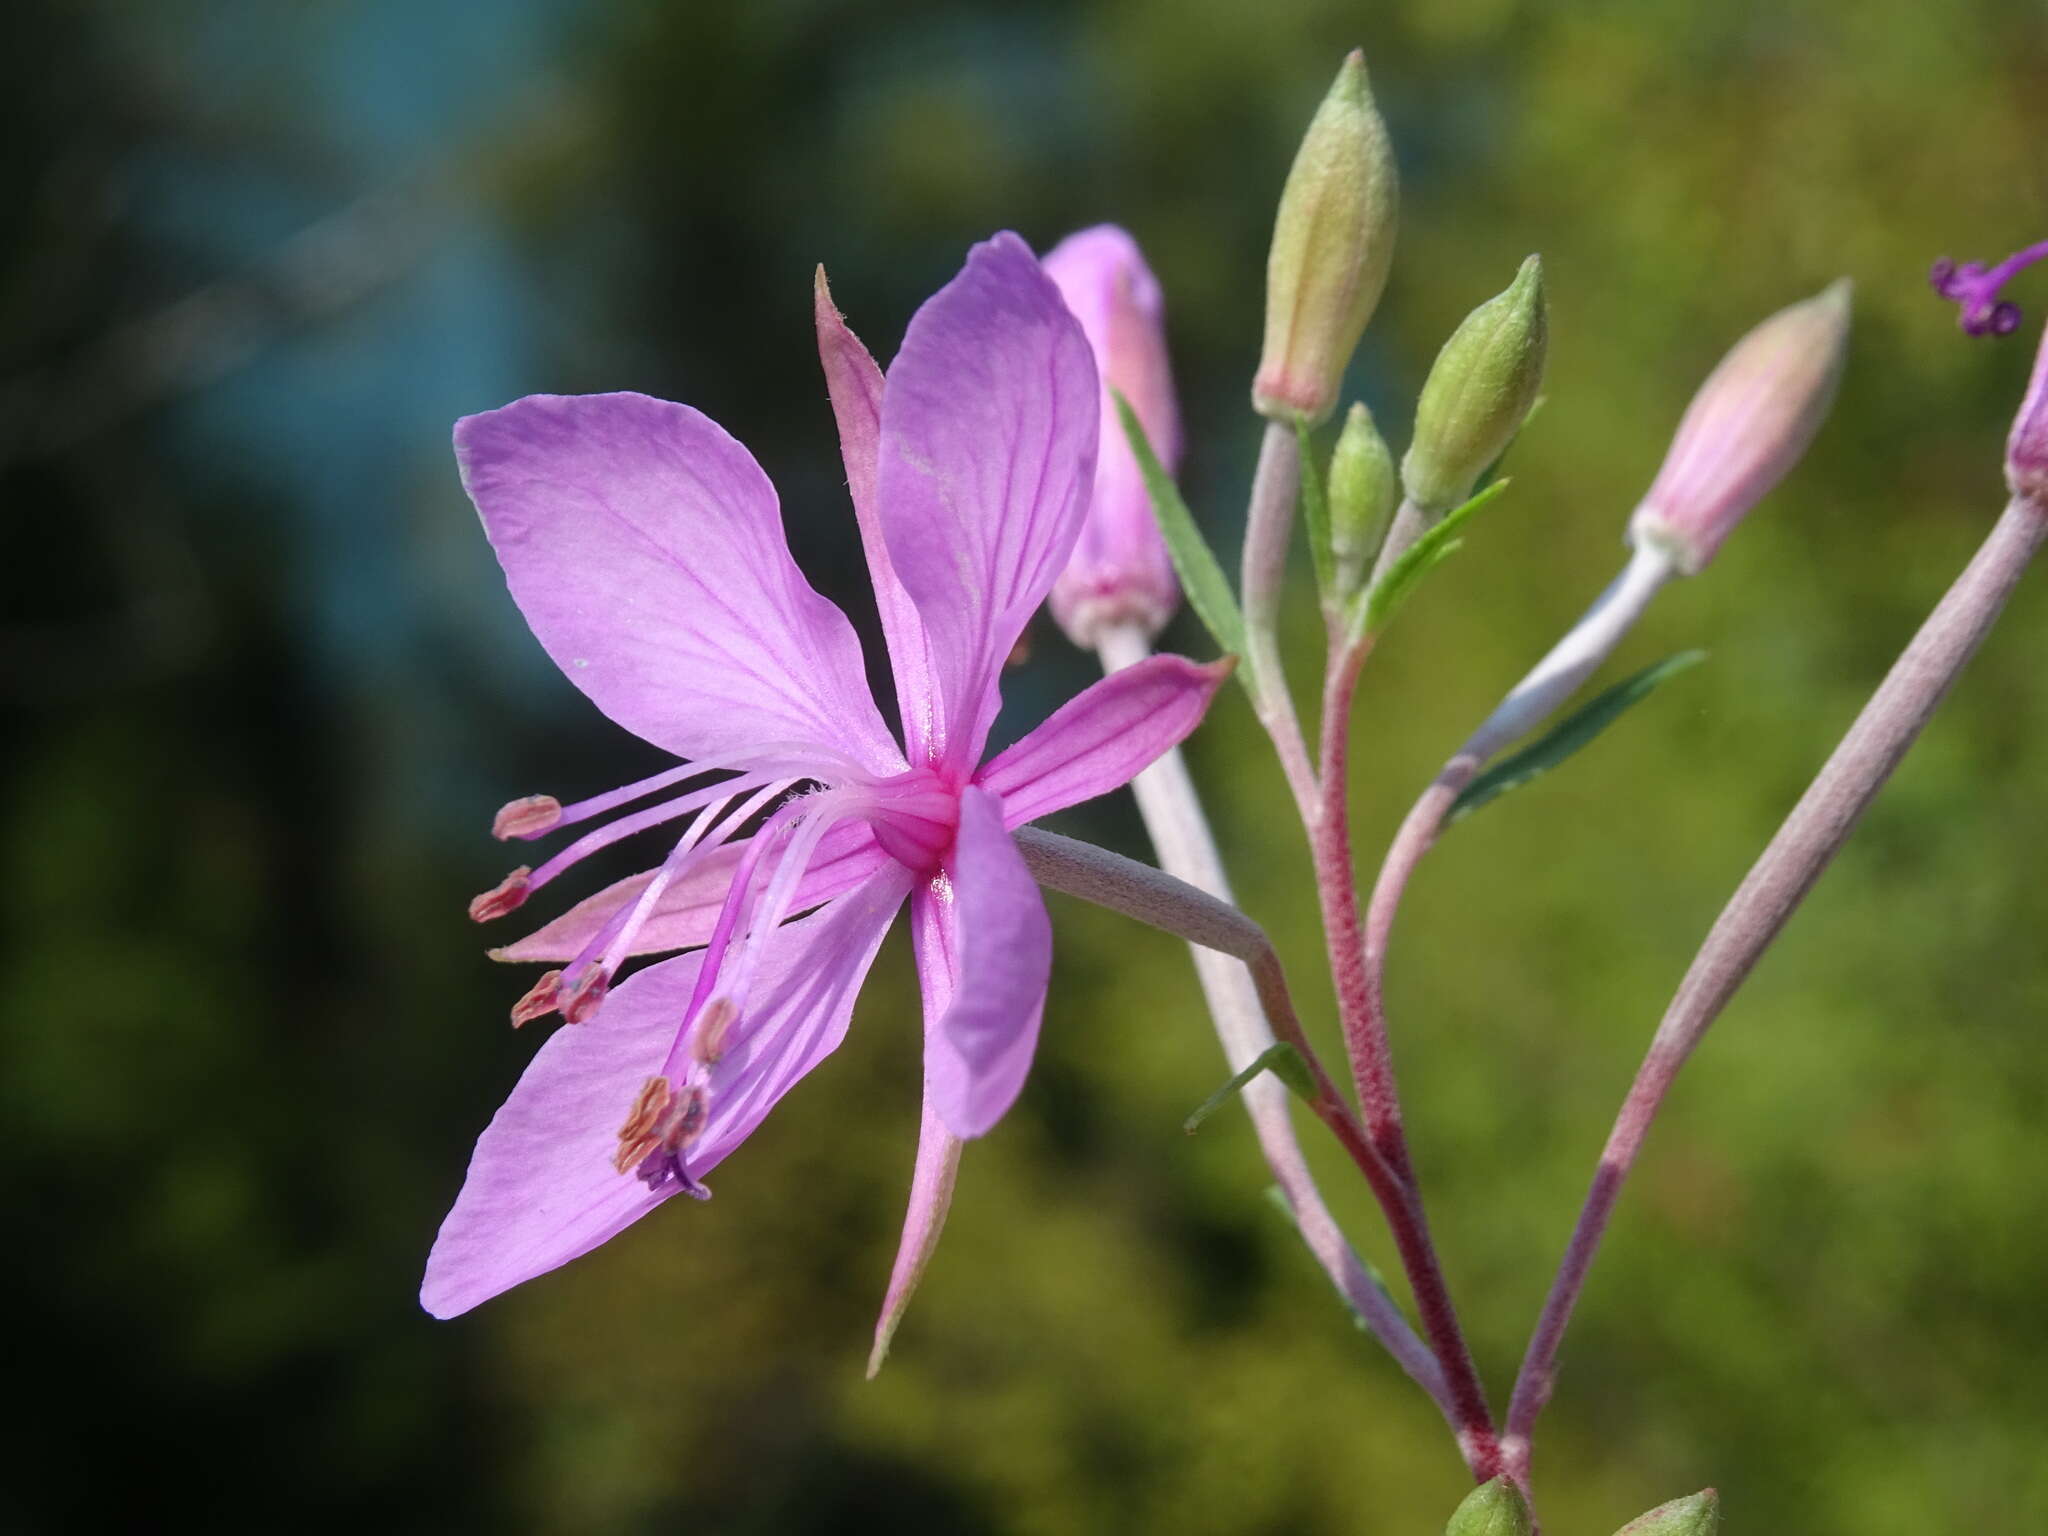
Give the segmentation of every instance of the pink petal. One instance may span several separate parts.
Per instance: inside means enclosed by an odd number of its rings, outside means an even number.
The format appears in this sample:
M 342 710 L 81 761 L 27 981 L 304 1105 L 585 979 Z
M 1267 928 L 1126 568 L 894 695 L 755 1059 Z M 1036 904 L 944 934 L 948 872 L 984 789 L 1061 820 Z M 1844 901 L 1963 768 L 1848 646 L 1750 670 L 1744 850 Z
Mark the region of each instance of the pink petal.
M 849 489 L 875 593 L 906 739 L 913 761 L 927 758 L 938 707 L 929 644 L 917 608 L 897 575 L 884 538 L 875 496 L 885 379 L 869 352 L 845 323 L 832 301 L 823 267 L 818 268 L 814 292 L 814 312 L 820 355 L 839 432 Z
M 985 1134 L 1006 1112 L 1021 1089 L 1035 1049 L 1050 970 L 1052 932 L 1040 893 L 1005 825 L 1001 803 L 983 789 L 971 787 L 963 792 L 955 848 L 947 867 L 958 934 L 958 987 L 944 1016 L 927 1038 L 926 1074 L 928 1101 L 948 1130 L 966 1140 Z
M 1005 826 L 1014 827 L 1120 787 L 1194 730 L 1233 665 L 1229 659 L 1203 666 L 1174 655 L 1155 655 L 1109 676 L 1077 695 L 1036 729 L 983 766 L 974 781 L 1001 799 Z
M 999 702 L 998 675 L 1024 626 L 1067 561 L 1085 514 L 1096 454 L 1099 407 L 1095 365 L 1080 327 L 1022 240 L 1006 232 L 973 249 L 962 272 L 918 311 L 886 379 L 877 492 L 889 553 L 925 624 L 943 703 L 943 759 L 959 768 L 977 761 Z
M 620 985 L 589 1024 L 557 1028 L 478 1141 L 468 1176 L 431 1252 L 420 1301 L 435 1316 L 452 1317 L 594 1248 L 670 1198 L 678 1186 L 653 1194 L 636 1178 L 612 1170 L 617 1132 L 643 1080 L 663 1070 L 697 977 L 701 953 L 650 966 Z M 714 1167 L 754 1129 L 777 1100 L 842 1040 L 859 987 L 911 881 L 904 873 L 884 871 L 855 893 L 779 931 L 762 957 L 755 990 L 712 1073 L 710 1118 L 687 1159 L 695 1177 Z
M 953 1135 L 933 1111 L 928 1076 L 908 1208 L 884 1303 L 876 1324 L 867 1370 L 870 1380 L 879 1372 L 901 1320 L 937 1246 L 952 1200 L 963 1141 Z M 954 993 L 957 968 L 957 942 L 951 903 L 937 898 L 929 887 L 911 894 L 912 936 L 919 971 L 928 1041 L 944 1016 Z
M 744 841 L 726 844 L 705 856 L 665 892 L 634 944 L 633 955 L 657 954 L 706 944 L 729 887 L 733 870 L 746 845 Z M 636 899 L 654 872 L 648 871 L 623 878 L 584 900 L 528 936 L 490 952 L 493 959 L 511 962 L 565 962 L 578 956 L 603 925 L 623 906 Z M 840 821 L 823 836 L 799 884 L 792 910 L 803 911 L 861 884 L 887 861 L 866 821 Z
M 465 486 L 479 510 L 512 592 L 535 635 L 567 676 L 618 724 L 682 757 L 729 766 L 820 767 L 849 756 L 872 773 L 894 772 L 902 762 L 867 688 L 859 643 L 844 614 L 810 587 L 788 555 L 774 490 L 748 452 L 708 418 L 688 407 L 629 393 L 588 396 L 533 396 L 456 423 L 455 444 Z

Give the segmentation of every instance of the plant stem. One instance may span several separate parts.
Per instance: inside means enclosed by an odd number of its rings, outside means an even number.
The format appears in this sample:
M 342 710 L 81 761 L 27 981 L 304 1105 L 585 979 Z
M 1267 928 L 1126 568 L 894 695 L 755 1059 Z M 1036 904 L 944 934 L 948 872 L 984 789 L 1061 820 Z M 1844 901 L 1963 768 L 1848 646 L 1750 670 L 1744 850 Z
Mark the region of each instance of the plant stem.
M 1313 815 L 1317 783 L 1278 649 L 1278 621 L 1300 475 L 1299 443 L 1292 427 L 1269 421 L 1263 435 L 1248 508 L 1241 578 L 1247 670 L 1257 716 L 1273 741 L 1294 798 L 1305 820 Z
M 1409 1233 L 1400 1250 L 1418 1308 L 1456 1406 L 1460 1444 L 1475 1475 L 1482 1481 L 1499 1470 L 1495 1431 L 1482 1387 L 1428 1230 L 1424 1208 L 1407 1145 L 1383 1012 L 1372 1009 L 1348 824 L 1348 743 L 1350 716 L 1357 680 L 1371 648 L 1369 641 L 1333 644 L 1327 671 L 1320 736 L 1320 794 L 1310 830 L 1319 902 L 1347 1051 L 1358 1090 L 1365 1131 L 1375 1155 L 1399 1179 L 1397 1198 L 1380 1195 L 1391 1228 Z
M 2048 538 L 2048 505 L 2016 495 L 1972 561 L 1921 627 L 1721 913 L 1678 988 L 1610 1133 L 1589 1192 L 1532 1339 L 1513 1394 L 1506 1445 L 1511 1471 L 1525 1479 L 1530 1457 L 1529 1434 L 1554 1388 L 1558 1349 L 1618 1196 L 1674 1079 L 1702 1037 L 1831 860 L 1983 640 L 2030 560 Z
M 1246 962 L 1274 1036 L 1299 1050 L 1310 1070 L 1315 1091 L 1311 1106 L 1358 1166 L 1381 1205 L 1415 1296 L 1424 1329 L 1444 1370 L 1459 1446 L 1476 1480 L 1482 1481 L 1500 1472 L 1500 1447 L 1453 1313 L 1419 1205 L 1407 1183 L 1386 1163 L 1329 1077 L 1302 1030 L 1277 953 L 1261 927 L 1242 912 L 1172 876 L 1094 846 L 1027 826 L 1016 831 L 1016 841 L 1034 878 L 1045 887 L 1085 899 Z
M 1293 1130 L 1286 1087 L 1268 1073 L 1247 1082 L 1241 1094 L 1268 1166 L 1290 1208 L 1305 1243 L 1349 1307 L 1381 1341 L 1395 1360 L 1450 1417 L 1453 1412 L 1440 1365 L 1354 1252 L 1318 1191 Z M 1171 749 L 1133 780 L 1132 788 L 1161 867 L 1171 874 L 1225 903 L 1232 900 L 1227 878 L 1195 787 L 1178 748 Z M 1190 946 L 1192 959 L 1231 1072 L 1241 1071 L 1275 1042 L 1251 976 L 1243 962 L 1198 944 Z M 1151 651 L 1142 629 L 1127 625 L 1111 627 L 1099 637 L 1098 650 L 1105 672 L 1116 672 L 1145 658 Z

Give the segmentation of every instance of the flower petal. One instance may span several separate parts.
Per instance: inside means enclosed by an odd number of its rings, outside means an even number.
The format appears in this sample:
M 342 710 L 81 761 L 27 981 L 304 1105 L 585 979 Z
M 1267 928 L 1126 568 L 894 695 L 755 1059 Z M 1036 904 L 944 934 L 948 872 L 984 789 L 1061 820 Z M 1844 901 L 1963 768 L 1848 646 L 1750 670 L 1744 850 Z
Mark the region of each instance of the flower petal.
M 885 383 L 877 493 L 889 554 L 925 623 L 944 709 L 942 757 L 959 768 L 976 762 L 999 703 L 998 673 L 1025 625 L 1067 560 L 1085 515 L 1096 455 L 1099 409 L 1096 370 L 1085 336 L 1053 285 L 1019 237 L 1006 233 L 974 248 L 962 272 L 916 313 Z
M 735 866 L 747 843 L 738 840 L 706 854 L 662 896 L 633 945 L 632 955 L 658 954 L 706 944 L 727 893 Z M 655 871 L 647 871 L 618 880 L 525 937 L 490 952 L 492 958 L 509 962 L 564 962 L 576 958 L 617 910 L 637 899 Z M 887 861 L 866 821 L 848 820 L 836 824 L 822 837 L 797 888 L 791 910 L 802 911 L 829 900 L 862 883 Z
M 842 612 L 810 587 L 789 556 L 774 490 L 747 451 L 706 416 L 688 407 L 629 393 L 583 396 L 533 396 L 456 423 L 455 445 L 465 487 L 477 507 L 516 601 L 536 636 L 568 677 L 617 723 L 681 757 L 727 766 L 817 768 L 849 757 L 870 772 L 895 772 L 903 762 L 868 691 L 858 639 Z
M 942 1019 L 927 1040 L 926 1075 L 928 1100 L 947 1129 L 966 1140 L 983 1135 L 1004 1115 L 1021 1089 L 1035 1049 L 1050 971 L 1052 931 L 1041 895 L 1005 825 L 1001 803 L 983 789 L 971 787 L 964 791 L 954 852 L 947 864 L 958 936 L 958 987 Z
M 870 1380 L 879 1373 L 900 1322 L 937 1246 L 952 1200 L 963 1142 L 949 1131 L 933 1110 L 928 1077 L 908 1208 L 882 1309 L 877 1320 L 867 1370 Z M 912 935 L 920 978 L 927 1037 L 937 1028 L 954 995 L 957 969 L 957 941 L 951 904 L 937 899 L 929 888 L 911 893 Z
M 589 1251 L 672 1197 L 677 1185 L 657 1193 L 612 1167 L 618 1129 L 644 1080 L 662 1071 L 701 967 L 701 953 L 650 966 L 620 985 L 590 1024 L 560 1027 L 544 1045 L 478 1142 L 466 1180 L 431 1252 L 420 1300 L 429 1313 L 448 1318 Z M 710 1117 L 688 1156 L 693 1176 L 713 1168 L 756 1127 L 772 1105 L 842 1040 L 859 987 L 910 882 L 907 874 L 885 870 L 849 896 L 780 930 L 763 954 L 756 990 L 711 1074 Z
M 1155 655 L 1102 679 L 1072 699 L 1028 735 L 985 764 L 973 781 L 1001 798 L 1005 826 L 1014 827 L 1120 787 L 1193 731 L 1233 665 L 1229 659 L 1203 666 L 1174 655 Z
M 935 732 L 938 706 L 929 643 L 918 610 L 896 572 L 883 535 L 876 494 L 884 383 L 883 372 L 834 306 L 822 265 L 815 279 L 814 312 L 820 355 L 840 436 L 849 489 L 876 598 L 907 745 L 913 760 L 925 760 Z

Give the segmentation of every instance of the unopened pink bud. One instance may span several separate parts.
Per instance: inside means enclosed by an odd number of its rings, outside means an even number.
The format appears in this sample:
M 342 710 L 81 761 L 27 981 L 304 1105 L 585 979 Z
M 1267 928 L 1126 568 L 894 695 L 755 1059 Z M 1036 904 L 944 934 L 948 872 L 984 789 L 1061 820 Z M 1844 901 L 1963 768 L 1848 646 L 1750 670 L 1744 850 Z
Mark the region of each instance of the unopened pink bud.
M 1658 476 L 1630 522 L 1631 542 L 1663 548 L 1680 572 L 1694 574 L 1712 558 L 1734 527 L 1796 464 L 1817 431 L 1832 402 L 1845 353 L 1850 314 L 1851 285 L 1843 278 L 1816 296 L 1778 312 L 1743 336 L 1697 393 L 1682 420 Z
M 1083 529 L 1070 560 L 1051 590 L 1048 606 L 1074 644 L 1092 648 L 1106 627 L 1127 624 L 1142 629 L 1148 639 L 1163 627 L 1179 604 L 1179 587 L 1141 475 L 1114 404 L 1113 390 L 1128 399 L 1161 463 L 1172 474 L 1180 454 L 1180 424 L 1165 343 L 1162 291 L 1129 233 L 1104 224 L 1069 236 L 1043 258 L 1042 264 L 1081 325 L 1094 354 L 1102 384 L 1101 435 L 1093 497 Z
M 2036 506 L 2048 512 L 2048 330 L 2044 332 L 2027 393 L 2015 419 L 2007 444 L 2006 471 L 2009 487 L 2015 495 L 2029 498 Z

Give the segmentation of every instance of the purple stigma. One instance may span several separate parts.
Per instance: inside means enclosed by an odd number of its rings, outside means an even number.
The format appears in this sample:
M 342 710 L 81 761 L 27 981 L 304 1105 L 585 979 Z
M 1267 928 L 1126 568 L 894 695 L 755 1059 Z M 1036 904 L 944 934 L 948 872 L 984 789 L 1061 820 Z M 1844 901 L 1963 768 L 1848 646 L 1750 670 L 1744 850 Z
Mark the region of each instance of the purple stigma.
M 1975 336 L 2011 334 L 2019 325 L 2023 314 L 2018 304 L 1997 297 L 2005 285 L 2027 266 L 2048 259 L 2048 240 L 2016 252 L 1998 265 L 1988 268 L 1977 262 L 1958 264 L 1946 257 L 1937 260 L 1930 270 L 1930 284 L 1939 295 L 1959 304 L 1959 325 L 1967 333 Z

